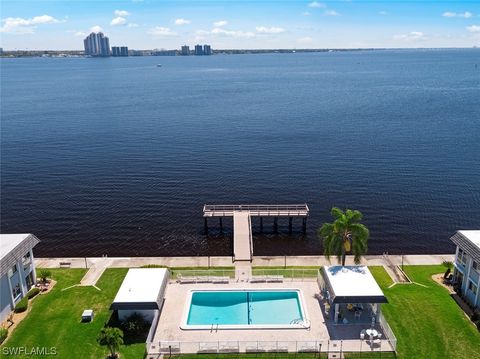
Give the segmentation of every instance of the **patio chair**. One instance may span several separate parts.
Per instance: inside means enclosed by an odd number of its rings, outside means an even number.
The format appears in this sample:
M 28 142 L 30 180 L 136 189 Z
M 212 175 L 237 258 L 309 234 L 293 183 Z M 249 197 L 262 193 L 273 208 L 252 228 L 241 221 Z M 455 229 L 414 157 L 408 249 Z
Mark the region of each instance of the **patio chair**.
M 283 282 L 283 277 L 284 279 L 283 275 L 268 275 L 267 278 L 267 282 Z
M 358 310 L 356 311 L 355 312 L 355 319 L 358 320 L 361 318 L 362 312 L 363 311 Z
M 179 273 L 177 277 L 180 284 L 187 283 L 196 283 L 197 279 L 196 277 L 192 276 L 183 276 L 180 274 Z
M 288 342 L 278 342 L 277 345 L 277 352 L 288 352 L 289 346 Z
M 365 333 L 366 335 L 365 329 L 362 329 L 360 333 L 360 339 L 363 340 L 365 339 Z
M 245 345 L 245 352 L 248 353 L 253 353 L 264 352 L 264 349 L 260 348 L 259 347 L 259 343 L 257 342 L 247 342 Z
M 218 353 L 218 343 L 216 342 L 200 342 L 199 345 L 199 350 L 196 352 L 201 353 Z
M 301 342 L 297 350 L 299 352 L 317 352 L 317 343 L 314 341 L 310 341 L 312 342 Z
M 255 282 L 266 282 L 267 278 L 267 277 L 263 275 L 258 275 L 260 276 L 252 276 L 250 280 L 250 282 L 254 283 Z
M 238 342 L 220 342 L 219 345 L 219 352 L 226 353 L 238 353 L 239 351 L 239 349 Z

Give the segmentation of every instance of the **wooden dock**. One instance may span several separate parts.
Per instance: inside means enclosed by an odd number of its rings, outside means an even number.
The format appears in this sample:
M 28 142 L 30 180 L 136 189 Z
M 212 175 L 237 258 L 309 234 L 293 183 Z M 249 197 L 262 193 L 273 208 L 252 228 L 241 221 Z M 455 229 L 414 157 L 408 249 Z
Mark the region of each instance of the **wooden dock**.
M 309 209 L 307 204 L 271 205 L 209 205 L 205 204 L 203 208 L 203 215 L 205 223 L 205 233 L 208 234 L 208 218 L 214 217 L 218 217 L 220 221 L 220 226 L 222 229 L 222 217 L 233 217 L 234 249 L 234 261 L 251 261 L 253 254 L 253 242 L 252 235 L 251 216 L 260 217 L 260 226 L 263 231 L 263 217 L 273 217 L 274 221 L 274 231 L 278 230 L 278 217 L 289 217 L 289 232 L 292 232 L 292 218 L 297 217 L 302 217 L 302 229 L 305 234 L 306 230 L 306 219 L 309 214 Z

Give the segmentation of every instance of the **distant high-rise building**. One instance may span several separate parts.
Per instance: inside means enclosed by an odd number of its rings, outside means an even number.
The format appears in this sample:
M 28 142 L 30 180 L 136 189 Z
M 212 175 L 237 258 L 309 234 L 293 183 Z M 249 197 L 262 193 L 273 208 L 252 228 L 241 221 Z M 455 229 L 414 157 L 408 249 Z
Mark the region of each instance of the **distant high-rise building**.
M 102 32 L 96 33 L 92 32 L 91 34 L 87 36 L 84 40 L 84 44 L 85 54 L 92 56 L 110 56 L 110 51 L 109 38 L 105 36 Z
M 181 47 L 181 55 L 186 56 L 190 55 L 190 49 L 188 45 L 185 45 Z
M 206 43 L 203 47 L 203 54 L 206 55 L 212 55 L 211 47 L 210 45 L 206 45 Z
M 203 55 L 203 49 L 202 45 L 195 45 L 194 54 L 197 55 Z
M 113 46 L 112 49 L 112 56 L 116 57 L 120 57 L 120 56 L 124 57 L 128 56 L 128 47 L 122 46 L 123 47 Z

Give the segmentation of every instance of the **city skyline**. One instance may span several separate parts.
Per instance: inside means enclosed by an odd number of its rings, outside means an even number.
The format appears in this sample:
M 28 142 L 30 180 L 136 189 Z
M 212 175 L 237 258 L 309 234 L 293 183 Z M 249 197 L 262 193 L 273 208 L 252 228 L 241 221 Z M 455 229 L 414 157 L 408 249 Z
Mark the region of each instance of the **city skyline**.
M 480 3 L 472 1 L 339 1 L 291 1 L 275 2 L 269 1 L 249 2 L 227 1 L 161 1 L 137 0 L 88 2 L 76 1 L 8 1 L 2 1 L 1 36 L 0 46 L 5 50 L 78 50 L 82 48 L 82 40 L 91 32 L 102 32 L 113 40 L 111 46 L 124 45 L 134 49 L 152 49 L 156 48 L 179 49 L 184 44 L 209 43 L 215 49 L 329 48 L 404 48 L 427 47 L 465 47 L 480 46 Z

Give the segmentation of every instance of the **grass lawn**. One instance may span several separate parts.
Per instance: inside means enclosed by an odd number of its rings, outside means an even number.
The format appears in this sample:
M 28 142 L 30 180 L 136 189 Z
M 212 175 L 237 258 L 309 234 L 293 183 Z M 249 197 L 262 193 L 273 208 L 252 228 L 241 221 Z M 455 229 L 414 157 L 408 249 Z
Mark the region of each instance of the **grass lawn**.
M 109 307 L 128 269 L 107 269 L 98 282 L 99 291 L 93 287 L 74 287 L 61 292 L 61 289 L 79 283 L 85 273 L 85 269 L 52 269 L 52 278 L 58 282 L 51 292 L 45 295 L 40 295 L 33 301 L 31 310 L 27 317 L 18 325 L 13 334 L 2 346 L 9 347 L 56 347 L 57 354 L 55 358 L 93 358 L 97 359 L 105 357 L 108 351 L 106 347 L 97 344 L 96 338 L 101 329 L 109 319 L 111 314 Z M 145 349 L 145 342 L 121 346 L 122 358 L 143 358 Z M 94 309 L 95 317 L 92 323 L 80 323 L 81 314 L 84 309 Z M 18 359 L 24 356 L 13 356 Z
M 399 358 L 480 358 L 480 334 L 476 328 L 468 319 L 450 296 L 447 290 L 432 280 L 431 275 L 445 272 L 444 266 L 405 266 L 405 271 L 412 281 L 419 283 L 428 287 L 412 284 L 398 284 L 389 289 L 388 287 L 393 283 L 383 267 L 369 267 L 372 273 L 381 287 L 390 302 L 382 306 L 382 310 L 398 341 L 397 350 Z

